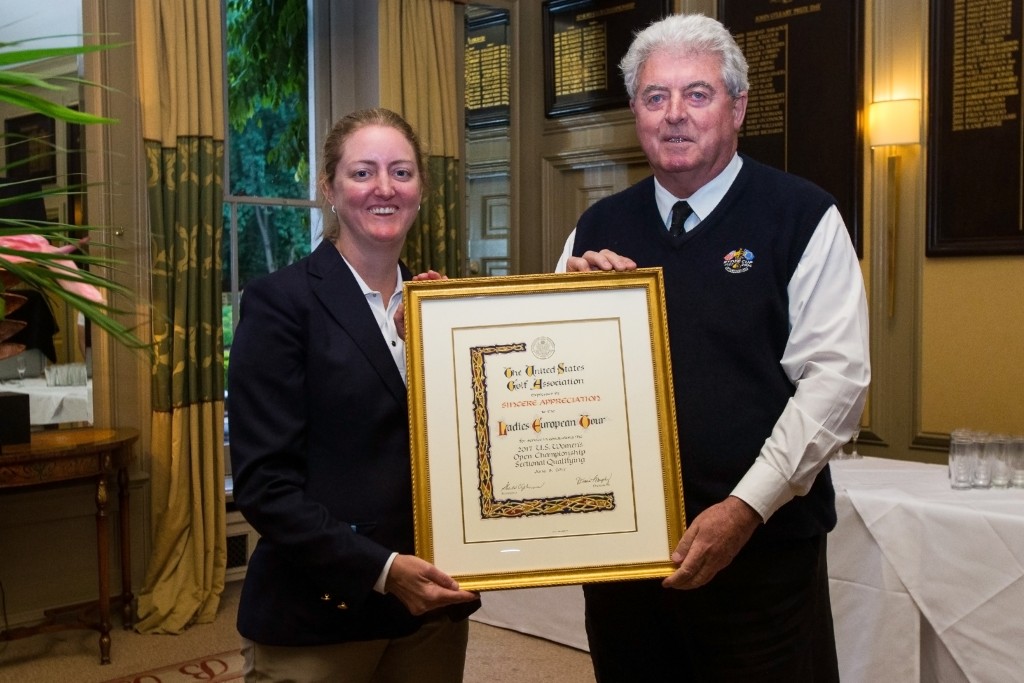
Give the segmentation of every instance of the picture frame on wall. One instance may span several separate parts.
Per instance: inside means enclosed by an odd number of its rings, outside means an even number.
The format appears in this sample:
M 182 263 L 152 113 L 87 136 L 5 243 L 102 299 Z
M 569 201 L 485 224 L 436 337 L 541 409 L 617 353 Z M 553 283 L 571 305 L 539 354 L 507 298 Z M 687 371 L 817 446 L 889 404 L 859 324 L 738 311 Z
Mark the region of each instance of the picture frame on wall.
M 992 9 L 1005 13 L 1005 20 L 990 21 L 984 11 L 967 11 L 962 3 L 930 3 L 927 184 L 927 232 L 926 253 L 928 257 L 1024 254 L 1024 146 L 1021 51 L 1024 32 L 1020 19 L 1024 10 L 1023 0 L 1009 0 Z
M 509 10 L 472 8 L 466 16 L 464 57 L 465 119 L 467 129 L 473 129 L 509 125 L 511 94 L 510 90 L 511 66 L 509 38 L 510 24 Z
M 4 146 L 6 175 L 9 180 L 39 180 L 45 183 L 55 181 L 57 170 L 55 120 L 42 114 L 35 113 L 6 119 L 4 125 Z
M 671 0 L 639 0 L 632 2 L 617 0 L 546 0 L 543 4 L 543 25 L 545 96 L 545 114 L 550 118 L 628 106 L 628 98 L 618 66 L 629 47 L 636 32 L 671 13 Z

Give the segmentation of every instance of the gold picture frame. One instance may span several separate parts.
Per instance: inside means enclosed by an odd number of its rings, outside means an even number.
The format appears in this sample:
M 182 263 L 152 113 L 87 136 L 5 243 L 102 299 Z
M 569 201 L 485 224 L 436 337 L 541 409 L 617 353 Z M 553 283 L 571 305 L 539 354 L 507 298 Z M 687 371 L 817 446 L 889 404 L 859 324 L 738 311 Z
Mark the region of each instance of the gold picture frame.
M 416 553 L 456 578 L 465 590 L 487 590 L 668 576 L 675 569 L 669 557 L 685 528 L 674 397 L 661 268 L 619 273 L 602 272 L 405 282 L 404 288 L 407 364 Z

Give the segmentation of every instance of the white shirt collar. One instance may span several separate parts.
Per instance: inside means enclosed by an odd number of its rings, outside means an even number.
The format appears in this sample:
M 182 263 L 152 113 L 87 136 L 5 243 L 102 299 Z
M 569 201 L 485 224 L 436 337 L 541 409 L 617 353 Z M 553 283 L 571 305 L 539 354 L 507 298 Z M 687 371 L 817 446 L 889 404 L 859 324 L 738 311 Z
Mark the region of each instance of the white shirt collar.
M 346 258 L 339 252 L 344 262 L 349 268 L 356 280 L 362 292 L 369 300 L 372 295 L 379 295 L 380 293 L 370 289 L 358 272 Z M 402 293 L 402 276 L 400 267 L 396 264 L 396 288 L 392 298 L 396 295 L 401 299 Z
M 675 197 L 655 178 L 655 197 L 659 212 L 663 219 L 664 224 L 668 226 L 672 208 L 677 201 L 682 200 L 687 201 L 694 213 L 686 222 L 685 228 L 688 232 L 713 211 L 729 189 L 736 178 L 742 166 L 742 158 L 735 153 L 730 162 L 717 176 L 700 188 L 689 197 Z

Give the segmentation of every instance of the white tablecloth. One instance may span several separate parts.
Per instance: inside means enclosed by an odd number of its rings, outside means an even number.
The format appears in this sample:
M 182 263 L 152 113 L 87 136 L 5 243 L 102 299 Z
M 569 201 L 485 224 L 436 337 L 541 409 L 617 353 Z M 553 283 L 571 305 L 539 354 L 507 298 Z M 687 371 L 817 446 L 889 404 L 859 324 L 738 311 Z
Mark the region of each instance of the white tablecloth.
M 922 681 L 960 682 L 1024 681 L 1024 490 L 953 491 L 949 487 L 945 467 L 874 458 L 833 462 L 839 524 L 829 538 L 829 573 L 841 676 L 844 683 Z M 475 620 L 543 637 L 586 650 L 581 587 L 561 587 L 485 592 Z
M 830 578 L 841 661 L 849 675 L 842 680 L 1024 681 L 1024 489 L 953 491 L 949 485 L 946 467 L 872 458 L 833 463 L 841 523 L 829 540 Z M 920 666 L 920 670 L 907 669 L 907 660 Z M 888 616 L 896 626 L 883 622 Z
M 72 422 L 93 422 L 92 393 L 92 380 L 83 386 L 47 386 L 45 378 L 28 378 L 21 380 L 5 380 L 0 388 L 4 391 L 28 394 L 30 398 L 30 424 L 35 425 L 43 425 Z

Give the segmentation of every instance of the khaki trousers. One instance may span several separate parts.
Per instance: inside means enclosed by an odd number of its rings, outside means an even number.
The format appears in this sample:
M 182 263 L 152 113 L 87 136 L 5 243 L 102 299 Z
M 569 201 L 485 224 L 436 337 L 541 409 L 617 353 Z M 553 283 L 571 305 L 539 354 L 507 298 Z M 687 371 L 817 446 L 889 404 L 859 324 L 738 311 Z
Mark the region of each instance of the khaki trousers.
M 356 641 L 330 645 L 289 647 L 263 645 L 244 639 L 242 650 L 245 659 L 244 674 L 246 683 L 327 683 L 457 683 L 462 681 L 468 637 L 468 619 L 452 622 L 446 615 L 426 623 L 415 633 L 406 637 L 388 640 Z

